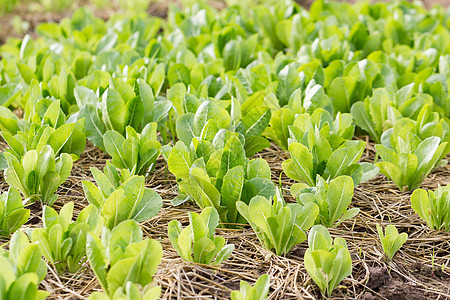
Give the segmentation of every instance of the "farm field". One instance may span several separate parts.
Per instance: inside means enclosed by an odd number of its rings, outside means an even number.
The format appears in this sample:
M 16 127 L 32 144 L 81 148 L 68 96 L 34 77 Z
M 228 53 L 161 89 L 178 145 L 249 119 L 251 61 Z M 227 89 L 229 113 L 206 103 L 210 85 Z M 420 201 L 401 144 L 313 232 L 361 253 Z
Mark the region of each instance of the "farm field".
M 0 299 L 341 299 L 450 299 L 450 184 L 450 94 L 450 9 L 444 6 L 402 1 L 354 4 L 317 0 L 307 8 L 293 1 L 182 1 L 154 4 L 144 0 L 132 2 L 120 1 L 103 9 L 94 1 L 80 1 L 80 7 L 70 6 L 51 11 L 53 1 L 42 1 L 43 16 L 29 15 L 28 2 L 9 9 L 21 16 L 23 30 L 0 36 Z M 0 25 L 8 29 L 13 16 L 8 12 Z

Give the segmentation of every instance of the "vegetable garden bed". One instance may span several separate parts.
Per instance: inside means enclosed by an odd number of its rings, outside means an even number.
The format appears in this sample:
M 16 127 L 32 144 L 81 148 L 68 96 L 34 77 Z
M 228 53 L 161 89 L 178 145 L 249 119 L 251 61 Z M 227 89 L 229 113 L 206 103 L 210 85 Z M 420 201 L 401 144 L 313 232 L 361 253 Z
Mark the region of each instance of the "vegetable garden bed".
M 145 193 L 143 185 L 138 193 L 146 194 L 151 189 L 162 198 L 158 205 L 156 195 L 147 204 L 133 204 L 143 209 L 128 214 L 139 221 L 145 239 L 158 242 L 162 247 L 162 257 L 152 285 L 161 287 L 161 299 L 229 299 L 232 291 L 238 290 L 243 279 L 253 285 L 264 274 L 270 275 L 269 299 L 321 299 L 326 293 L 322 293 L 305 267 L 304 259 L 309 247 L 307 239 L 277 256 L 277 248 L 266 249 L 252 226 L 233 226 L 246 220 L 239 205 L 234 219 L 224 198 L 241 184 L 239 197 L 248 206 L 251 199 L 280 201 L 280 195 L 294 208 L 294 203 L 313 208 L 307 197 L 322 197 L 298 182 L 320 187 L 322 180 L 314 175 L 327 176 L 329 186 L 343 178 L 355 184 L 349 207 L 343 210 L 360 209 L 346 219 L 341 212 L 335 220 L 328 215 L 316 219 L 316 224 L 328 222 L 327 229 L 333 238 L 344 238 L 351 258 L 352 272 L 338 283 L 331 296 L 336 299 L 450 299 L 450 231 L 431 229 L 410 205 L 413 192 L 417 183 L 421 189 L 434 191 L 450 183 L 450 166 L 439 162 L 442 157 L 448 159 L 446 142 L 450 140 L 447 86 L 450 78 L 450 51 L 445 41 L 450 36 L 450 11 L 438 7 L 433 12 L 409 3 L 346 6 L 349 5 L 317 1 L 310 13 L 290 2 L 278 5 L 272 12 L 263 6 L 252 8 L 256 22 L 249 17 L 237 18 L 248 6 L 225 8 L 220 14 L 213 8 L 204 5 L 185 12 L 174 9 L 166 20 L 114 16 L 107 23 L 82 10 L 59 25 L 43 25 L 37 28 L 39 39 L 10 40 L 0 48 L 0 100 L 7 105 L 0 107 L 0 127 L 4 139 L 0 142 L 1 160 L 0 190 L 6 194 L 11 185 L 19 190 L 31 215 L 18 231 L 27 233 L 32 242 L 44 242 L 31 234 L 35 228 L 49 227 L 51 220 L 43 211 L 46 200 L 58 212 L 67 204 L 74 203 L 72 222 L 84 214 L 79 212 L 89 207 L 112 233 L 121 220 L 121 210 L 128 204 L 118 191 L 126 190 L 126 183 L 145 175 Z M 185 229 L 196 218 L 191 213 L 199 214 L 213 206 L 222 224 L 214 235 L 224 237 L 227 245 L 235 245 L 231 255 L 220 264 L 191 262 L 181 257 L 169 230 L 175 219 Z M 87 242 L 88 260 L 85 257 L 73 273 L 45 258 L 48 270 L 38 288 L 49 293 L 47 299 L 87 299 L 93 292 L 106 292 L 99 271 L 93 266 L 96 236 L 109 234 L 105 229 L 91 228 Z M 40 182 L 29 172 L 33 168 L 20 160 L 35 155 L 37 169 L 44 164 L 38 157 L 46 155 L 59 163 L 65 156 L 74 158 L 70 175 L 55 188 L 57 197 L 44 189 L 52 183 L 47 177 Z M 380 144 L 403 154 L 410 147 L 409 157 L 417 153 L 416 166 L 413 161 L 400 180 L 381 161 L 387 162 L 391 157 L 383 156 Z M 377 230 L 392 224 L 408 238 L 391 259 L 386 256 Z M 342 148 L 345 154 L 358 152 L 357 160 L 342 168 L 332 169 L 333 160 L 327 160 Z M 439 146 L 445 148 L 428 170 L 421 169 L 421 160 Z M 106 212 L 106 203 L 115 196 L 125 205 L 116 207 L 112 217 Z M 11 181 L 22 162 L 26 188 Z M 396 21 L 393 12 L 410 14 L 419 21 L 413 27 L 408 17 Z M 12 231 L 0 240 L 4 250 L 9 251 Z M 309 162 L 300 162 L 311 151 L 311 171 L 300 171 Z M 424 155 L 414 151 L 426 140 L 429 143 Z M 383 15 L 390 23 L 389 27 L 373 21 Z M 212 50 L 204 50 L 203 37 L 213 45 Z M 48 136 L 36 134 L 43 127 L 50 128 Z M 271 181 L 264 177 L 267 169 L 261 159 L 268 163 Z M 450 216 L 450 195 L 443 210 Z M 365 13 L 364 21 L 353 14 L 356 10 Z M 86 148 L 76 144 L 86 134 Z M 335 17 L 336 10 L 355 10 Z M 29 123 L 17 123 L 11 112 Z M 12 143 L 15 133 L 27 137 Z M 249 165 L 254 162 L 256 175 L 251 175 Z M 220 205 L 214 202 L 215 191 L 219 194 Z M 220 26 L 212 21 L 218 15 L 222 23 Z M 377 172 L 376 165 L 391 179 Z M 110 177 L 106 185 L 102 171 Z M 187 172 L 179 158 L 186 160 Z M 137 286 L 149 292 L 152 284 L 146 287 Z M 94 28 L 79 30 L 96 24 L 98 32 Z M 57 135 L 66 134 L 62 143 Z M 414 175 L 425 175 L 423 182 Z M 0 280 L 7 277 L 0 269 Z M 312 225 L 304 229 L 307 237 Z M 401 159 L 392 164 L 401 167 Z M 216 61 L 206 56 L 216 54 Z M 150 260 L 158 256 L 155 249 Z M 97 42 L 89 44 L 88 36 Z M 355 25 L 345 18 L 354 18 Z M 346 162 L 346 157 L 335 162 Z

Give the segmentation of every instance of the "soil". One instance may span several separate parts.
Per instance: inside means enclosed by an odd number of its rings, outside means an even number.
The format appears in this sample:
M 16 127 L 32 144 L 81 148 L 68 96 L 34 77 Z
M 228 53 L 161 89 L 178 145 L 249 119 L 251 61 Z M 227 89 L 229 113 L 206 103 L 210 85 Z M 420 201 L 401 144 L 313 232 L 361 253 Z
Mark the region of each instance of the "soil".
M 357 187 L 352 205 L 361 209 L 361 213 L 353 220 L 346 221 L 338 227 L 330 230 L 332 235 L 345 238 L 352 254 L 353 268 L 352 276 L 344 280 L 332 295 L 337 298 L 380 299 L 450 299 L 450 251 L 450 234 L 429 230 L 412 210 L 409 201 L 410 193 L 399 192 L 396 187 L 383 176 L 379 175 L 374 179 Z M 183 261 L 170 245 L 167 236 L 167 224 L 169 220 L 179 220 L 185 226 L 188 222 L 187 211 L 199 211 L 191 202 L 175 208 L 169 202 L 177 195 L 176 180 L 167 170 L 164 161 L 160 158 L 154 171 L 147 179 L 147 186 L 158 192 L 164 200 L 164 205 L 159 215 L 141 224 L 146 236 L 156 239 L 162 243 L 164 251 L 163 259 L 156 276 L 157 284 L 162 286 L 162 299 L 227 299 L 231 290 L 238 289 L 241 279 L 252 283 L 261 275 L 267 273 L 271 278 L 270 299 L 317 299 L 323 297 L 304 270 L 303 258 L 307 245 L 303 243 L 297 246 L 285 257 L 279 257 L 261 248 L 255 234 L 248 228 L 238 230 L 220 229 L 218 233 L 237 246 L 232 255 L 220 268 L 214 269 Z M 85 152 L 75 164 L 71 176 L 58 191 L 60 197 L 53 207 L 58 210 L 69 201 L 75 202 L 75 216 L 86 204 L 80 180 L 92 180 L 89 168 L 93 166 L 102 169 L 109 156 L 88 142 Z M 57 276 L 50 271 L 40 287 L 52 293 L 49 299 L 83 299 L 100 288 L 90 268 L 85 268 L 76 274 L 61 274 Z M 400 231 L 408 232 L 410 237 L 391 263 L 385 263 L 374 225 L 381 222 L 384 226 L 388 222 L 396 225 Z M 14 13 L 0 18 L 0 46 L 9 36 L 22 36 L 12 32 L 10 21 L 16 14 L 30 23 L 29 34 L 33 35 L 35 27 L 42 22 L 58 22 L 73 12 L 35 14 L 29 12 L 25 6 L 19 6 Z M 276 146 L 272 147 L 255 156 L 266 159 L 272 170 L 272 178 L 277 184 L 281 182 L 286 193 L 285 198 L 287 202 L 295 202 L 286 190 L 292 183 L 282 172 L 281 163 L 288 156 Z M 427 189 L 436 188 L 438 184 L 444 185 L 450 183 L 450 165 L 437 169 L 428 177 L 422 187 Z M 38 227 L 41 222 L 42 208 L 38 202 L 30 206 L 31 216 L 26 228 Z M 166 1 L 152 5 L 148 10 L 151 15 L 166 18 L 168 5 Z M 372 162 L 375 154 L 373 145 L 368 137 L 360 137 L 368 143 L 362 161 Z M 114 10 L 93 11 L 97 17 L 107 19 Z M 0 175 L 0 190 L 6 190 L 7 186 Z M 439 0 L 433 2 L 449 6 L 450 0 Z M 222 4 L 218 1 L 214 1 L 219 9 Z M 0 150 L 6 146 L 0 142 Z M 433 1 L 425 0 L 427 6 Z M 301 4 L 309 5 L 307 0 Z

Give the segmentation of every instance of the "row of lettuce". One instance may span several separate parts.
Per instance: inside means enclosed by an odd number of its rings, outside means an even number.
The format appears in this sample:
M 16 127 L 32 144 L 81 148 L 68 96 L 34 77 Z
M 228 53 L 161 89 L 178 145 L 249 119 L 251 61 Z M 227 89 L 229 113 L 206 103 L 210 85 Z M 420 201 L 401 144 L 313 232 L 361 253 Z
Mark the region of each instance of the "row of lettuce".
M 331 237 L 326 228 L 334 227 L 358 214 L 359 208 L 350 208 L 355 186 L 382 173 L 396 184 L 401 191 L 413 191 L 410 204 L 430 228 L 448 230 L 450 222 L 450 198 L 447 187 L 439 187 L 435 192 L 418 189 L 428 174 L 443 161 L 449 150 L 450 84 L 449 12 L 438 6 L 429 11 L 416 4 L 401 2 L 351 5 L 318 0 L 308 12 L 289 0 L 272 7 L 229 7 L 219 12 L 207 6 L 197 5 L 183 11 L 172 5 L 167 21 L 146 16 L 114 16 L 106 23 L 82 9 L 59 24 L 41 24 L 37 29 L 39 39 L 10 40 L 1 47 L 0 78 L 0 131 L 8 147 L 0 158 L 0 164 L 10 189 L 0 196 L 0 234 L 11 238 L 8 251 L 1 258 L 7 266 L 0 271 L 0 295 L 6 300 L 18 294 L 40 300 L 47 295 L 36 288 L 47 272 L 41 256 L 58 272 L 77 272 L 87 259 L 105 293 L 92 294 L 93 299 L 154 299 L 160 294 L 152 279 L 161 260 L 162 248 L 157 241 L 145 239 L 138 224 L 157 215 L 162 206 L 160 194 L 145 186 L 145 177 L 154 169 L 158 157 L 163 157 L 170 172 L 176 177 L 179 194 L 172 202 L 175 206 L 193 200 L 202 210 L 201 214 L 189 213 L 190 226 L 183 228 L 177 220 L 168 224 L 168 235 L 173 247 L 184 259 L 204 264 L 220 264 L 231 255 L 234 245 L 214 233 L 217 226 L 234 228 L 247 223 L 253 228 L 263 247 L 279 255 L 286 255 L 293 247 L 309 238 L 304 260 L 305 268 L 322 291 L 329 296 L 342 279 L 351 274 L 352 262 L 345 240 Z M 86 138 L 111 156 L 104 169 L 90 168 L 96 182 L 82 181 L 88 205 L 73 222 L 73 203 L 67 203 L 58 214 L 52 207 L 58 197 L 56 191 L 71 174 L 73 164 L 85 150 Z M 254 155 L 270 146 L 271 140 L 292 157 L 282 163 L 283 172 L 293 181 L 289 191 L 297 203 L 285 203 L 282 190 L 272 182 L 270 164 Z M 385 232 L 378 230 L 384 251 L 390 259 L 408 237 L 389 224 Z M 23 206 L 37 201 L 43 202 L 43 227 L 25 233 L 15 232 L 29 220 L 30 211 Z M 251 288 L 246 282 L 232 297 L 247 299 L 267 294 L 269 281 L 266 275 Z M 379 162 L 360 162 L 366 148 L 366 142 L 354 139 L 355 131 L 368 134 L 373 139 Z

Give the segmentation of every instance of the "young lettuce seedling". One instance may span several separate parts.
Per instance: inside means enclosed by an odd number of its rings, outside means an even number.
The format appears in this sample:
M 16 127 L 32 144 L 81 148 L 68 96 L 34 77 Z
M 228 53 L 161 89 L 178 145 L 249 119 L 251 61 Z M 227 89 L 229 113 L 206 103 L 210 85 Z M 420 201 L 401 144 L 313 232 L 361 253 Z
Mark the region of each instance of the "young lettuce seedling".
M 355 186 L 361 182 L 369 180 L 378 174 L 378 168 L 371 164 L 366 162 L 358 163 L 364 151 L 365 143 L 361 141 L 346 141 L 334 151 L 327 139 L 317 128 L 313 131 L 309 131 L 308 136 L 300 142 L 294 139 L 290 139 L 289 152 L 292 158 L 282 162 L 283 170 L 290 179 L 305 183 L 312 187 L 316 185 L 317 174 L 327 180 L 333 179 L 341 175 L 347 175 L 352 177 Z
M 80 110 L 76 118 L 80 119 L 85 118 L 86 131 L 86 135 L 95 145 L 104 151 L 105 147 L 103 137 L 107 130 L 113 130 L 123 135 L 127 126 L 134 128 L 136 132 L 141 132 L 146 125 L 151 122 L 158 123 L 162 121 L 172 107 L 172 103 L 167 100 L 156 100 L 154 90 L 143 79 L 138 79 L 133 86 L 119 78 L 111 78 L 107 89 L 103 92 L 101 101 L 94 91 L 83 86 L 79 86 L 74 89 L 74 93 L 77 104 Z
M 297 192 L 295 184 L 291 188 L 291 192 L 299 204 L 304 205 L 308 203 L 315 203 L 319 208 L 319 213 L 315 224 L 321 224 L 328 228 L 337 226 L 345 220 L 355 217 L 359 212 L 359 208 L 353 208 L 348 211 L 348 207 L 351 202 L 353 195 L 354 187 L 352 178 L 344 175 L 327 182 L 318 175 L 316 187 L 303 189 Z
M 97 183 L 97 187 L 94 183 L 87 181 L 82 182 L 85 195 L 89 203 L 95 205 L 99 210 L 104 219 L 104 223 L 107 228 L 112 229 L 122 221 L 130 219 L 140 222 L 150 219 L 158 213 L 162 206 L 162 200 L 158 193 L 149 188 L 145 188 L 145 180 L 144 176 L 131 175 L 127 169 L 123 169 L 120 174 L 112 164 L 107 164 L 104 169 L 105 174 L 96 168 L 91 168 L 91 171 Z
M 70 174 L 72 169 L 73 161 L 70 155 L 63 153 L 58 157 L 55 158 L 54 151 L 49 145 L 45 145 L 40 152 L 33 150 L 27 152 L 20 161 L 17 157 L 7 152 L 5 153 L 5 157 L 8 167 L 5 171 L 5 181 L 12 187 L 20 191 L 24 197 L 34 202 L 40 200 L 45 204 L 51 206 L 56 200 L 58 196 L 54 193 L 60 185 L 62 185 Z
M 237 201 L 249 202 L 252 197 L 259 195 L 269 199 L 275 192 L 275 187 L 271 180 L 271 173 L 267 162 L 260 158 L 251 160 L 246 159 L 244 146 L 237 133 L 221 129 L 216 135 L 212 141 L 193 139 L 189 150 L 184 143 L 180 141 L 172 148 L 168 157 L 168 168 L 177 178 L 179 188 L 186 200 L 188 196 L 194 199 L 200 208 L 213 207 L 218 211 L 222 223 L 234 224 L 246 221 L 238 212 L 235 205 Z
M 47 267 L 45 263 L 42 259 L 41 252 L 38 245 L 30 243 L 27 236 L 21 232 L 16 232 L 11 238 L 9 246 L 9 251 L 0 256 L 0 299 L 9 300 L 19 299 L 42 300 L 46 298 L 50 293 L 38 290 L 39 283 L 43 280 L 47 272 Z
M 156 161 L 160 153 L 161 146 L 157 139 L 157 123 L 149 123 L 144 128 L 140 134 L 136 133 L 135 129 L 129 126 L 126 127 L 126 135 L 125 139 L 119 132 L 112 130 L 108 130 L 104 135 L 103 140 L 106 151 L 112 158 L 111 163 L 119 169 L 125 169 L 129 170 L 131 175 L 141 175 L 145 176 L 149 170 L 153 168 Z
M 215 101 L 211 100 L 207 100 L 203 102 L 194 110 L 178 116 L 176 123 L 176 130 L 178 138 L 186 145 L 190 145 L 194 138 L 200 141 L 213 142 L 217 135 L 224 130 L 228 130 L 239 135 L 239 139 L 243 142 L 246 157 L 251 157 L 256 153 L 270 146 L 269 140 L 261 136 L 268 125 L 271 118 L 271 110 L 261 103 L 253 103 L 249 97 L 242 105 L 237 99 L 233 98 L 230 105 L 231 115 Z
M 353 138 L 355 127 L 352 123 L 353 121 L 352 115 L 347 113 L 342 114 L 338 112 L 334 121 L 330 113 L 322 108 L 317 108 L 312 114 L 306 113 L 297 116 L 293 124 L 289 128 L 290 135 L 292 139 L 305 145 L 308 145 L 309 139 L 309 132 L 314 132 L 317 128 L 321 135 L 327 139 L 333 151 L 335 150 L 346 141 Z
M 10 148 L 4 151 L 13 155 L 19 160 L 24 156 L 27 151 L 34 150 L 40 152 L 45 145 L 50 145 L 54 152 L 56 157 L 63 153 L 68 153 L 75 161 L 84 152 L 86 141 L 86 137 L 84 133 L 84 119 L 71 123 L 67 121 L 65 116 L 60 107 L 60 101 L 56 100 L 54 101 L 45 98 L 38 101 L 32 108 L 26 107 L 24 119 L 17 121 L 18 130 L 9 130 L 0 126 L 2 136 Z M 34 114 L 27 111 L 31 109 Z
M 413 135 L 409 134 L 406 140 L 398 136 L 396 149 L 391 149 L 378 143 L 375 148 L 383 161 L 375 164 L 380 168 L 380 172 L 393 181 L 401 191 L 409 191 L 420 187 L 425 178 L 436 166 L 439 162 L 446 154 L 447 142 L 441 143 L 441 138 L 434 136 L 427 138 L 421 142 L 415 140 Z
M 125 299 L 151 299 L 158 298 L 160 293 L 160 287 L 156 286 L 153 277 L 162 258 L 162 247 L 160 243 L 151 239 L 143 239 L 143 233 L 138 223 L 133 220 L 126 220 L 118 225 L 111 231 L 105 227 L 103 228 L 102 239 L 88 232 L 86 247 L 86 251 L 89 262 L 105 294 L 97 292 L 92 295 L 90 299 Z M 144 294 L 151 298 L 142 298 L 140 288 L 144 289 Z
M 450 185 L 443 187 L 439 185 L 435 191 L 427 191 L 420 189 L 415 190 L 411 196 L 411 205 L 414 210 L 427 224 L 432 229 L 448 231 L 450 227 Z
M 319 212 L 318 206 L 314 203 L 310 202 L 303 205 L 299 204 L 286 204 L 278 188 L 275 196 L 269 200 L 261 196 L 256 196 L 252 198 L 248 205 L 241 201 L 236 202 L 236 206 L 241 215 L 246 219 L 256 233 L 263 247 L 274 252 L 278 255 L 285 255 L 296 245 L 300 243 L 306 239 L 305 231 L 309 229 L 314 224 Z
M 268 294 L 270 286 L 270 282 L 269 275 L 264 274 L 256 281 L 253 287 L 245 281 L 240 281 L 240 290 L 231 292 L 231 300 L 265 300 L 268 298 Z
M 403 233 L 399 234 L 397 228 L 391 224 L 387 226 L 384 234 L 382 227 L 377 223 L 377 230 L 384 252 L 391 261 L 395 254 L 402 246 L 406 241 L 408 237 L 408 233 Z
M 72 218 L 74 203 L 70 202 L 62 207 L 59 214 L 51 207 L 45 206 L 43 210 L 43 216 L 44 228 L 34 228 L 31 234 L 31 241 L 38 244 L 43 254 L 51 264 L 55 266 L 57 271 L 61 273 L 66 271 L 73 273 L 80 269 L 84 261 L 83 259 L 86 254 L 86 248 L 85 248 L 87 233 L 92 232 L 99 235 L 102 225 L 101 218 L 96 207 L 92 204 L 83 209 L 77 218 L 76 222 L 72 222 Z
M 347 248 L 347 244 L 343 238 L 335 238 L 334 241 L 325 227 L 321 225 L 315 225 L 310 230 L 308 238 L 308 245 L 309 247 L 305 253 L 304 262 L 306 270 L 322 292 L 328 296 L 326 297 L 331 297 L 333 291 L 336 287 L 343 279 L 351 274 L 352 270 L 352 263 L 350 254 Z
M 11 188 L 6 192 L 2 193 L 0 196 L 0 236 L 4 236 L 7 237 L 11 234 L 18 230 L 21 226 L 27 222 L 30 215 L 30 210 L 24 208 L 21 195 L 15 188 Z
M 214 236 L 214 232 L 219 223 L 219 216 L 216 210 L 212 207 L 206 207 L 200 214 L 189 212 L 189 219 L 190 223 L 187 227 L 183 229 L 180 222 L 176 220 L 172 220 L 168 226 L 168 234 L 172 245 L 181 257 L 189 261 L 205 264 L 219 265 L 230 256 L 234 248 L 234 244 L 225 245 L 225 239 L 220 236 Z

